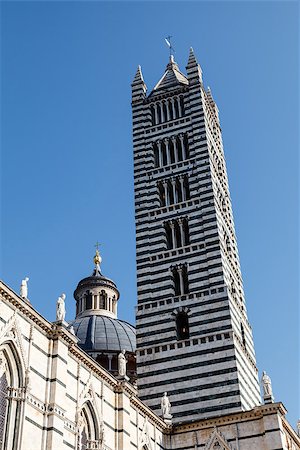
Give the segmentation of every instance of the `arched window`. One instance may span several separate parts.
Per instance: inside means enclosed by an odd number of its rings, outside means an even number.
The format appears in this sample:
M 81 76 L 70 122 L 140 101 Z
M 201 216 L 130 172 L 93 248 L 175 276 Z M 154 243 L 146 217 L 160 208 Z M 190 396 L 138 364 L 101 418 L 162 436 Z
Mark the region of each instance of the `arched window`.
M 174 103 L 175 114 L 175 118 L 179 118 L 179 111 L 178 100 L 179 99 L 175 98 Z
M 105 305 L 106 295 L 104 290 L 101 290 L 100 297 L 100 303 L 99 308 L 101 309 L 105 309 Z
M 85 298 L 86 304 L 85 309 L 92 309 L 92 294 L 88 292 L 87 292 L 85 296 Z
M 188 159 L 189 157 L 189 151 L 188 138 L 187 134 L 184 134 L 184 139 L 183 144 L 184 142 L 184 148 L 185 158 Z
M 156 104 L 157 110 L 158 123 L 159 125 L 162 121 L 162 114 L 161 107 L 160 103 L 158 103 Z
M 175 163 L 175 152 L 174 145 L 172 139 L 169 139 L 169 143 L 170 155 L 171 164 Z
M 177 203 L 179 203 L 183 201 L 183 197 L 182 186 L 180 182 L 177 177 L 176 182 L 176 189 Z
M 190 241 L 189 236 L 189 228 L 188 221 L 186 218 L 183 223 L 184 237 L 184 241 L 185 239 L 184 245 L 189 245 Z
M 162 160 L 163 166 L 167 165 L 167 156 L 166 145 L 164 141 L 164 139 L 161 143 Z
M 177 220 L 175 222 L 174 220 L 174 225 L 175 239 L 174 248 L 176 245 L 177 249 L 178 247 L 182 247 L 183 245 L 181 241 L 181 236 L 180 227 Z
M 182 340 L 189 339 L 189 326 L 188 317 L 187 313 L 183 312 L 179 312 L 176 318 L 176 324 L 177 338 L 178 340 Z
M 166 201 L 164 188 L 162 184 L 163 183 L 159 183 L 158 185 L 158 189 L 160 202 L 160 206 L 166 206 Z
M 181 294 L 180 278 L 179 275 L 178 271 L 175 267 L 173 270 L 173 274 L 174 292 L 175 296 L 180 296 Z
M 77 450 L 86 450 L 92 448 L 97 448 L 91 445 L 95 445 L 99 439 L 99 435 L 98 431 L 97 422 L 94 411 L 89 401 L 84 405 L 80 413 L 78 424 L 78 443 Z
M 188 179 L 189 178 L 185 177 L 184 180 L 185 197 L 186 200 L 189 200 L 190 198 L 190 193 Z
M 2 374 L 1 372 L 0 381 L 0 448 L 3 448 L 6 421 L 7 409 L 7 402 L 6 397 L 8 390 L 8 381 L 6 372 L 5 370 Z M 2 360 L 0 364 L 3 364 Z
M 180 103 L 182 116 L 186 115 L 185 114 L 185 112 L 184 101 L 183 96 L 180 96 Z
M 18 392 L 22 386 L 23 382 L 22 366 L 16 350 L 13 345 L 6 343 L 0 350 L 0 448 L 14 450 L 18 449 L 20 430 L 20 416 L 23 403 Z
M 177 153 L 178 157 L 178 161 L 182 161 L 183 160 L 183 156 L 181 140 L 178 136 L 176 139 Z
M 168 117 L 167 114 L 167 108 L 165 102 L 163 102 L 163 115 L 164 121 L 165 121 L 169 120 L 166 118 Z
M 156 143 L 153 145 L 154 159 L 154 165 L 155 167 L 159 167 L 159 153 L 157 144 Z
M 183 284 L 184 294 L 188 294 L 189 292 L 189 287 L 188 278 L 187 267 L 185 264 L 182 268 Z
M 169 201 L 169 205 L 171 205 L 175 203 L 176 202 L 176 198 L 174 198 L 174 191 L 172 185 L 170 181 L 167 181 L 167 186 Z
M 169 99 L 168 104 L 170 119 L 172 120 L 174 119 L 173 115 L 173 111 L 171 99 L 170 101 Z
M 167 249 L 172 249 L 173 247 L 172 233 L 170 225 L 167 221 L 164 226 L 165 227 L 166 239 L 167 245 Z
M 188 280 L 187 265 L 185 264 L 178 264 L 178 265 L 172 268 L 174 287 L 174 294 L 177 296 L 187 294 L 189 293 L 189 285 Z
M 150 109 L 151 111 L 151 115 L 152 125 L 155 125 L 155 110 L 153 105 L 152 104 Z

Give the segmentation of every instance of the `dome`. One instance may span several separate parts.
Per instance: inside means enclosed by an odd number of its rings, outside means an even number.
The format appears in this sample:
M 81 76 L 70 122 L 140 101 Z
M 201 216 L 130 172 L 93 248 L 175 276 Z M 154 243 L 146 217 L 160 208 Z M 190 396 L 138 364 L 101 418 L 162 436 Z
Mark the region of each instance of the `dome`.
M 126 352 L 135 352 L 136 348 L 136 332 L 134 327 L 128 323 L 124 321 L 102 315 L 88 315 L 90 316 L 77 317 L 72 324 L 74 328 L 75 333 L 79 340 L 78 345 L 84 350 L 88 352 L 115 352 L 120 353 L 124 348 Z

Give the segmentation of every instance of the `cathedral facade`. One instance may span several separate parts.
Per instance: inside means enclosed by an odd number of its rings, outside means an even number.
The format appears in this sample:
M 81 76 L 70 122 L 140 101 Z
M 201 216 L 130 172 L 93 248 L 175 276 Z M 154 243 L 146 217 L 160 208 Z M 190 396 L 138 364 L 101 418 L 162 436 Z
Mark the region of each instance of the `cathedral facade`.
M 20 296 L 4 283 L 0 282 L 0 450 L 198 450 L 249 450 L 255 448 L 265 450 L 300 450 L 300 438 L 285 418 L 286 411 L 282 402 L 275 403 L 270 378 L 263 372 L 261 397 L 251 328 L 247 316 L 217 107 L 209 90 L 204 88 L 201 69 L 191 48 L 185 75 L 171 56 L 163 76 L 148 95 L 140 66 L 132 83 L 138 305 L 135 327 L 117 317 L 117 307 L 120 295 L 116 283 L 102 274 L 100 251 L 95 254 L 92 274 L 80 280 L 75 290 L 76 316 L 72 323 L 65 322 L 64 293 L 57 300 L 56 322 L 49 322 L 37 312 L 28 300 L 27 279 L 22 280 Z

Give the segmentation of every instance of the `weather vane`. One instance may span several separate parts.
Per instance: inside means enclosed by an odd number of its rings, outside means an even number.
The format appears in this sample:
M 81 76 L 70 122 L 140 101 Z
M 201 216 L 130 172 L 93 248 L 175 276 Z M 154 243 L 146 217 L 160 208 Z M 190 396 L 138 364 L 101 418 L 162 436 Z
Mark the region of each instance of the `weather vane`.
M 170 35 L 166 37 L 165 40 L 166 43 L 169 48 L 170 54 L 170 58 L 175 52 L 173 45 L 172 47 L 171 41 L 172 35 L 171 37 Z
M 97 241 L 95 245 L 95 246 L 98 251 L 101 244 Z

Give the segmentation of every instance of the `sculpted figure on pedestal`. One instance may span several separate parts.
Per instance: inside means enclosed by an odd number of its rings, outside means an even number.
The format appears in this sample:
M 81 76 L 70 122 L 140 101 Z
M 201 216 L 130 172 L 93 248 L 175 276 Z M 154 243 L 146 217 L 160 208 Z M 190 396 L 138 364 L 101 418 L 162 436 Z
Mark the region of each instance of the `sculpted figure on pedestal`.
M 27 283 L 29 280 L 29 278 L 27 277 L 21 281 L 20 294 L 20 295 L 22 298 L 26 298 L 27 300 L 28 294 L 28 287 Z
M 59 321 L 64 321 L 66 313 L 65 304 L 65 300 L 66 296 L 64 293 L 58 298 L 56 308 L 56 320 Z
M 272 396 L 272 389 L 271 380 L 270 378 L 265 371 L 263 371 L 262 380 L 262 384 L 264 396 Z
M 161 400 L 161 404 L 162 416 L 163 418 L 166 417 L 170 416 L 171 406 L 171 404 L 167 395 L 167 392 L 165 392 Z
M 125 355 L 125 350 L 121 350 L 123 351 L 118 355 L 118 370 L 119 376 L 123 376 L 122 377 L 126 376 L 126 365 L 127 363 Z

